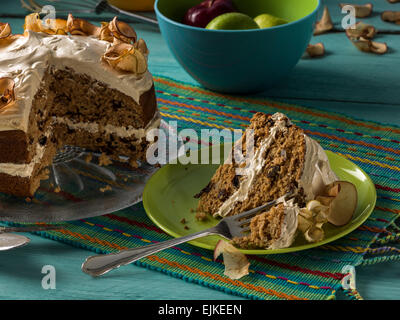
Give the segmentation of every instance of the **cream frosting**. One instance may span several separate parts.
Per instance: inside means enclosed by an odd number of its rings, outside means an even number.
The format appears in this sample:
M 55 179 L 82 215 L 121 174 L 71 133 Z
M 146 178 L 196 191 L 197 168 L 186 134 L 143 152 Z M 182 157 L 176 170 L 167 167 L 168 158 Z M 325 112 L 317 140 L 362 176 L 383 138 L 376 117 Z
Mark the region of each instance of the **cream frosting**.
M 244 169 L 246 174 L 242 180 L 239 187 L 220 207 L 214 216 L 227 216 L 237 203 L 246 200 L 254 181 L 261 171 L 265 164 L 265 160 L 263 156 L 264 152 L 269 148 L 276 138 L 278 132 L 286 132 L 287 128 L 286 124 L 292 124 L 283 113 L 274 113 L 271 118 L 276 122 L 271 128 L 269 134 L 260 145 L 260 147 L 251 155 L 250 159 L 247 159 L 249 165 Z M 312 199 L 321 192 L 324 186 L 334 181 L 338 180 L 336 176 L 331 169 L 325 152 L 317 142 L 304 134 L 306 146 L 306 151 L 303 171 L 300 179 L 299 186 L 303 188 L 306 196 L 307 201 Z M 231 159 L 229 157 L 227 161 Z
M 21 130 L 27 132 L 29 116 L 33 98 L 39 87 L 44 74 L 49 66 L 59 69 L 70 68 L 79 74 L 85 74 L 131 97 L 138 103 L 141 95 L 152 87 L 153 83 L 152 77 L 149 71 L 141 75 L 126 73 L 119 73 L 100 60 L 104 53 L 112 44 L 108 42 L 85 36 L 61 35 L 50 35 L 43 33 L 28 31 L 27 36 L 19 37 L 7 46 L 0 47 L 0 77 L 11 77 L 15 82 L 14 92 L 16 100 L 0 111 L 0 131 L 11 130 Z

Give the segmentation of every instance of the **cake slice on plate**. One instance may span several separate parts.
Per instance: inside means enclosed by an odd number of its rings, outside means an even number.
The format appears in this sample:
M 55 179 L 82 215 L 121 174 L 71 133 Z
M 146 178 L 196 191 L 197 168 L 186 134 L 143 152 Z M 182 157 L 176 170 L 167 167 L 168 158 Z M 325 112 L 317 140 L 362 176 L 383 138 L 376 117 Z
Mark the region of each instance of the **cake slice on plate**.
M 337 180 L 336 176 L 330 167 L 328 159 L 322 147 L 314 140 L 306 135 L 303 130 L 292 123 L 287 116 L 281 113 L 270 115 L 262 113 L 257 113 L 253 117 L 248 128 L 235 145 L 242 148 L 244 156 L 248 162 L 234 160 L 235 147 L 232 148 L 231 156 L 217 170 L 206 187 L 195 196 L 199 198 L 197 212 L 209 214 L 218 217 L 230 216 L 259 206 L 272 200 L 280 198 L 291 191 L 295 196 L 293 200 L 286 202 L 283 198 L 280 204 L 254 218 L 251 223 L 251 234 L 242 239 L 236 239 L 236 243 L 243 247 L 245 242 L 251 246 L 274 248 L 288 247 L 293 243 L 297 226 L 297 217 L 299 208 L 305 207 L 306 203 L 324 193 L 325 186 Z M 254 148 L 252 153 L 246 154 L 246 141 L 254 141 Z M 251 134 L 253 139 L 246 139 Z
M 111 22 L 96 26 L 84 20 L 69 15 L 68 20 L 59 19 L 42 21 L 37 13 L 26 16 L 23 35 L 13 35 L 8 24 L 0 24 L 0 161 L 0 192 L 21 196 L 32 196 L 40 185 L 40 180 L 47 177 L 46 167 L 51 164 L 57 149 L 65 145 L 77 146 L 102 153 L 105 164 L 111 159 L 118 159 L 122 155 L 128 157 L 131 165 L 136 166 L 138 160 L 144 160 L 148 143 L 145 132 L 160 125 L 160 115 L 157 110 L 153 79 L 147 67 L 148 48 L 142 39 L 137 40 L 136 32 L 127 24 L 114 18 Z

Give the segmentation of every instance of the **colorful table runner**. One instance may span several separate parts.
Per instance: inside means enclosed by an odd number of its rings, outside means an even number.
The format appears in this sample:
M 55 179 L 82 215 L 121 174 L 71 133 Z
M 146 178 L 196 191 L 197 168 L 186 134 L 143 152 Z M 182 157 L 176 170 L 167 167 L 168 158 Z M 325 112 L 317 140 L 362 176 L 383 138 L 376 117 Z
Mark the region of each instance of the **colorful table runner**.
M 162 77 L 154 77 L 159 108 L 165 121 L 177 120 L 178 129 L 191 128 L 198 130 L 203 128 L 234 129 L 244 129 L 255 112 L 273 113 L 279 111 L 287 114 L 292 121 L 320 143 L 326 149 L 335 152 L 354 162 L 370 175 L 376 186 L 378 197 L 376 208 L 370 218 L 360 227 L 348 235 L 336 241 L 314 249 L 280 255 L 250 256 L 250 274 L 239 280 L 231 280 L 225 276 L 222 260 L 213 262 L 211 251 L 184 244 L 142 259 L 135 264 L 159 271 L 180 279 L 251 299 L 332 299 L 341 287 L 341 281 L 347 274 L 345 266 L 357 266 L 391 260 L 399 259 L 400 251 L 396 246 L 400 238 L 400 228 L 394 223 L 400 212 L 400 128 L 376 123 L 353 119 L 344 115 L 296 105 L 291 105 L 255 97 L 231 96 L 219 94 L 202 88 Z M 166 240 L 171 238 L 151 222 L 140 203 L 129 208 L 104 216 L 68 222 L 62 230 L 37 233 L 42 236 L 99 253 L 107 253 L 126 248 L 131 248 Z M 353 299 L 361 299 L 357 291 L 348 289 L 344 292 Z M 197 145 L 210 143 L 198 140 Z

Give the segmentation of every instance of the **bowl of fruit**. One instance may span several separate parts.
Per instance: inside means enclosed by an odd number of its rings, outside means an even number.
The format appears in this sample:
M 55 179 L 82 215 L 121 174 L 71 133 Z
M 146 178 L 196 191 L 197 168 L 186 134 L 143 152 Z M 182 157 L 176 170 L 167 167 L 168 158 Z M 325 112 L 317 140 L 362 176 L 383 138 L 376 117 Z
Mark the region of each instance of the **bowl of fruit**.
M 195 0 L 156 0 L 155 10 L 162 35 L 175 58 L 186 71 L 198 82 L 205 87 L 219 92 L 234 93 L 251 93 L 263 91 L 279 83 L 289 75 L 305 51 L 312 35 L 320 0 L 207 0 L 203 1 Z

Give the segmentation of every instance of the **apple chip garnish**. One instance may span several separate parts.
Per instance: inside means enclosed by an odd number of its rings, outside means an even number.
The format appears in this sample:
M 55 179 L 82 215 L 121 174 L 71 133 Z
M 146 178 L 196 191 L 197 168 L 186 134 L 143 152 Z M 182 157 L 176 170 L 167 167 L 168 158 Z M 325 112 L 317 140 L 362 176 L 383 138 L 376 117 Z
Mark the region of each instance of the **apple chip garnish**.
M 148 48 L 145 42 L 141 37 L 134 45 L 135 49 L 139 50 L 143 55 L 148 56 L 149 52 Z
M 228 276 L 231 279 L 236 280 L 241 278 L 244 276 L 249 274 L 249 268 L 250 264 L 248 261 L 247 257 L 236 248 L 234 246 L 223 240 L 219 240 L 214 250 L 214 262 L 222 253 L 225 267 L 224 275 Z
M 317 35 L 325 33 L 328 31 L 332 30 L 334 26 L 329 12 L 327 6 L 325 6 L 321 20 L 316 23 L 314 31 L 314 35 Z
M 361 21 L 346 29 L 346 34 L 349 39 L 356 39 L 362 37 L 367 39 L 371 39 L 375 36 L 376 32 L 376 30 L 374 26 L 367 24 L 363 23 Z
M 388 51 L 388 47 L 386 43 L 377 42 L 363 37 L 359 37 L 361 38 L 351 40 L 354 45 L 355 46 L 361 51 L 365 52 L 369 52 L 377 54 L 383 54 L 387 52 Z
M 38 13 L 34 13 L 27 15 L 25 18 L 25 22 L 23 27 L 24 29 L 25 35 L 28 30 L 36 32 L 41 32 L 42 26 L 42 22 Z
M 342 226 L 346 224 L 351 220 L 354 213 L 356 209 L 358 199 L 356 187 L 352 183 L 345 181 L 336 181 L 331 184 L 327 186 L 325 192 L 326 196 L 320 196 L 315 199 L 327 205 L 329 209 L 327 218 L 330 223 L 336 226 Z
M 395 24 L 400 24 L 400 11 L 384 11 L 383 13 L 382 11 L 381 18 L 382 20 L 388 22 L 397 23 Z
M 8 38 L 11 34 L 11 28 L 9 24 L 10 23 L 1 23 L 0 21 L 0 40 L 3 39 Z
M 103 56 L 103 59 L 113 68 L 119 71 L 123 71 L 138 74 L 143 74 L 147 69 L 147 62 L 145 57 L 140 51 L 135 49 L 133 45 L 125 43 L 121 43 L 112 46 L 107 50 Z
M 109 23 L 107 22 L 101 22 L 101 27 L 99 35 L 99 39 L 102 40 L 113 43 L 112 42 L 114 41 L 114 38 L 109 28 Z
M 14 87 L 15 83 L 13 79 L 6 77 L 2 77 L 4 78 L 0 78 L 0 109 L 2 109 L 15 100 L 14 91 Z
M 350 6 L 354 7 L 355 11 L 355 16 L 358 18 L 362 18 L 370 16 L 372 12 L 373 6 L 371 3 L 368 3 L 364 5 L 359 5 L 346 3 L 342 3 L 338 5 L 342 8 L 345 6 Z
M 320 57 L 324 55 L 325 53 L 325 48 L 323 44 L 322 43 L 319 43 L 315 44 L 309 44 L 306 49 L 306 53 L 312 58 L 316 57 Z
M 67 25 L 67 29 L 70 34 L 73 35 L 92 36 L 99 37 L 100 33 L 101 27 L 96 26 L 83 19 L 75 18 L 70 13 L 68 16 Z
M 63 35 L 67 35 L 68 30 L 67 27 L 67 20 L 63 19 L 47 19 L 40 25 L 42 26 L 42 30 L 40 31 L 50 34 Z
M 137 35 L 133 28 L 128 24 L 122 21 L 118 21 L 117 17 L 113 17 L 115 18 L 108 24 L 109 29 L 115 38 L 127 43 L 132 43 L 136 42 L 137 36 Z
M 307 203 L 306 208 L 301 208 L 299 212 L 298 219 L 298 230 L 303 233 L 305 239 L 309 242 L 318 242 L 324 239 L 325 234 L 322 228 L 325 223 L 328 222 L 327 215 L 328 217 L 329 207 L 316 200 L 312 200 Z

